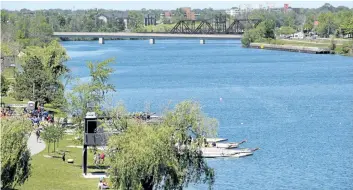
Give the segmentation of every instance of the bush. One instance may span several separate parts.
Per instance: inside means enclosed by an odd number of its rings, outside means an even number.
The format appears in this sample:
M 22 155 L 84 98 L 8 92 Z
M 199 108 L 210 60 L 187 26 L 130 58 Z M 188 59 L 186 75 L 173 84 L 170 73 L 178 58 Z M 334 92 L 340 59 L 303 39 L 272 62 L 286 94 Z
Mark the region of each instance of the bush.
M 26 181 L 29 176 L 31 172 L 31 164 L 30 162 L 31 158 L 30 152 L 27 145 L 28 136 L 31 130 L 31 123 L 28 119 L 20 117 L 16 118 L 12 117 L 7 119 L 2 119 L 1 124 L 1 180 L 3 189 L 13 188 L 17 185 L 21 185 Z
M 9 84 L 10 84 L 8 80 L 2 75 L 1 76 L 1 96 L 6 96 L 7 93 L 9 89 Z

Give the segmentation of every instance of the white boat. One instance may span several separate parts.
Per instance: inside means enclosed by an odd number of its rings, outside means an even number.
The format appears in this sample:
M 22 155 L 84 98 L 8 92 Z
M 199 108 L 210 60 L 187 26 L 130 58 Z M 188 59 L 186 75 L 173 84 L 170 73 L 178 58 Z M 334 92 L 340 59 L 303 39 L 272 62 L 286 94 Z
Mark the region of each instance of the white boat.
M 244 140 L 240 142 L 235 142 L 223 143 L 217 142 L 215 147 L 220 148 L 231 149 L 239 147 L 239 145 L 244 143 L 245 142 L 247 141 L 245 140 Z
M 210 143 L 217 142 L 215 143 L 219 142 L 226 141 L 229 139 L 223 138 L 206 138 L 206 142 Z
M 206 158 L 223 157 L 240 157 L 249 156 L 253 154 L 253 153 L 252 149 L 229 149 L 217 148 L 211 147 L 213 148 L 201 148 L 202 154 L 202 156 Z

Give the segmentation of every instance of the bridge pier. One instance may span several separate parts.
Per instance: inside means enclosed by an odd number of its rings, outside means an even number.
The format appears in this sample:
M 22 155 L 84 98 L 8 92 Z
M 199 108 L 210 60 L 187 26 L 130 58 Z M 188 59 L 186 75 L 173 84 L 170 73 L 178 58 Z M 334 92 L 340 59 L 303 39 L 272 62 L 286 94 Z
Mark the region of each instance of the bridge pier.
M 207 40 L 203 39 L 200 39 L 200 44 L 205 44 L 205 41 Z
M 155 44 L 155 40 L 156 39 L 152 38 L 150 39 L 149 40 L 150 45 L 151 44 Z
M 105 38 L 101 37 L 99 39 L 99 44 L 104 44 L 105 42 L 104 43 L 104 39 Z

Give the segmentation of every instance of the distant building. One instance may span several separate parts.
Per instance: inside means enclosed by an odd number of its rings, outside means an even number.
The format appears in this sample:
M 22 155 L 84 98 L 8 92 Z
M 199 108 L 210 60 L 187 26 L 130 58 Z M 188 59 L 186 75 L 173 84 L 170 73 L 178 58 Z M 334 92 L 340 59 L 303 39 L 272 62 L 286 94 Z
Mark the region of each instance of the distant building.
M 288 4 L 284 4 L 284 12 L 287 12 L 289 8 L 289 5 Z
M 245 11 L 243 10 L 242 10 L 238 7 L 233 7 L 230 9 L 226 10 L 226 14 L 230 15 L 231 16 L 235 16 L 240 14 Z
M 306 35 L 302 32 L 298 32 L 293 34 L 293 38 L 299 39 L 303 39 L 305 36 Z
M 2 72 L 5 68 L 10 67 L 15 67 L 16 65 L 16 57 L 14 56 L 2 56 L 0 59 L 0 63 L 1 67 L 0 68 L 0 72 Z
M 171 23 L 172 16 L 172 12 L 170 11 L 165 11 L 160 14 L 160 18 L 161 20 L 157 22 L 160 23 L 166 24 L 169 23 L 167 24 Z
M 124 12 L 113 12 L 101 13 L 97 15 L 96 16 L 97 20 L 99 20 L 105 23 L 108 23 L 112 21 L 112 20 L 116 20 L 117 21 L 122 20 L 124 23 L 126 29 L 128 26 L 128 12 L 126 11 L 122 11 Z
M 195 20 L 196 19 L 195 14 L 196 13 L 192 12 L 190 7 L 182 7 L 184 8 L 180 8 L 183 10 L 185 18 L 189 20 Z

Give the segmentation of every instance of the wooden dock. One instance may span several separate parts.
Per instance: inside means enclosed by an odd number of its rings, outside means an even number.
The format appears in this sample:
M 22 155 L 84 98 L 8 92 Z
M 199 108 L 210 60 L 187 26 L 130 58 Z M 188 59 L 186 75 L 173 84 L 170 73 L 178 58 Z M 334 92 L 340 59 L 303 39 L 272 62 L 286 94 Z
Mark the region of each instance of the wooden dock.
M 332 52 L 327 48 L 309 47 L 301 46 L 283 45 L 268 44 L 260 43 L 251 43 L 250 46 L 252 48 L 262 49 L 277 50 L 283 51 L 298 52 L 303 53 L 320 54 L 329 54 Z

